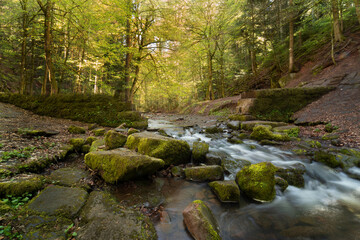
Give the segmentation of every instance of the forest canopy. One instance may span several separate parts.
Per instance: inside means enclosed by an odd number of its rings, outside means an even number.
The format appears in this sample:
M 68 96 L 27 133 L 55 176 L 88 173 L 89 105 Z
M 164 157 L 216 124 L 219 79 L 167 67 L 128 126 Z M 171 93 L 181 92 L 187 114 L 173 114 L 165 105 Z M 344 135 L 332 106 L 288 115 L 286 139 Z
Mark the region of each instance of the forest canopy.
M 193 102 L 231 96 L 250 89 L 282 87 L 278 80 L 290 73 L 298 71 L 302 64 L 311 59 L 313 52 L 330 41 L 332 46 L 329 50 L 332 54 L 338 43 L 344 41 L 343 33 L 348 29 L 352 31 L 359 30 L 360 14 L 360 0 L 184 0 L 2 0 L 0 4 L 0 91 L 27 94 L 55 95 L 61 93 L 107 94 L 113 95 L 120 100 L 135 104 L 138 109 L 171 111 Z

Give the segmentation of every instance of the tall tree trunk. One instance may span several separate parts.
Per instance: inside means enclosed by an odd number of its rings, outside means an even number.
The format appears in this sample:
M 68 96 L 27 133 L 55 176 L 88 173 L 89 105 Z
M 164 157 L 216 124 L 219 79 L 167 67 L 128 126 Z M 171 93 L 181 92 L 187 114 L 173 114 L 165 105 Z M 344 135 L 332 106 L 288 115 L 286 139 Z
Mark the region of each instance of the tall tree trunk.
M 20 94 L 24 94 L 26 90 L 26 83 L 27 85 L 26 78 L 26 54 L 27 56 L 26 49 L 26 43 L 28 35 L 28 29 L 27 31 L 28 23 L 27 3 L 27 0 L 20 1 L 23 13 L 22 18 L 22 30 L 21 59 L 21 75 L 20 90 Z
M 85 55 L 85 42 L 84 40 L 84 44 L 81 50 L 81 53 L 80 60 L 77 73 L 77 77 L 75 86 L 74 91 L 76 93 L 81 93 L 81 76 L 84 63 Z
M 255 48 L 255 22 L 254 17 L 255 19 L 254 12 L 254 2 L 252 1 L 250 2 L 251 8 L 251 36 L 250 43 L 251 41 L 250 52 L 251 65 L 252 73 L 255 74 L 257 73 L 257 71 L 256 55 Z
M 289 28 L 289 73 L 292 73 L 294 70 L 294 25 L 293 8 L 293 0 L 289 0 L 290 15 Z
M 359 24 L 360 24 L 360 0 L 354 0 L 356 11 Z
M 224 49 L 221 50 L 220 63 L 220 77 L 221 93 L 221 97 L 224 98 L 225 96 L 225 79 L 224 62 Z
M 130 83 L 130 72 L 132 57 L 131 49 L 132 45 L 131 32 L 131 23 L 129 18 L 127 19 L 126 28 L 126 44 L 127 50 L 125 62 L 125 101 L 128 102 L 132 102 L 132 90 L 129 85 Z
M 209 49 L 208 53 L 208 57 L 207 55 L 208 61 L 208 82 L 206 98 L 208 100 L 214 100 L 214 95 L 212 79 L 213 81 L 213 69 L 212 65 L 213 57 L 211 52 Z M 208 46 L 209 48 L 210 50 L 210 46 Z
M 341 42 L 343 39 L 339 18 L 339 13 L 338 0 L 331 0 L 332 10 L 333 20 L 333 24 L 334 38 L 335 42 Z
M 31 50 L 30 61 L 31 69 L 29 79 L 29 94 L 32 95 L 33 95 L 34 86 L 33 83 L 34 83 L 35 71 L 36 66 L 35 65 L 35 40 L 33 37 L 31 41 L 31 45 L 30 52 Z

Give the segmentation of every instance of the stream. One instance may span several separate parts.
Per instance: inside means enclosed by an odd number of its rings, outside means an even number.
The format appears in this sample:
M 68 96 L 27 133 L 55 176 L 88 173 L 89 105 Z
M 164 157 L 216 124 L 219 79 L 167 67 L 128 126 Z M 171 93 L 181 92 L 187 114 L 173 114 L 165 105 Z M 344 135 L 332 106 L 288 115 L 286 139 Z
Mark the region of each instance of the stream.
M 249 161 L 253 164 L 266 161 L 280 167 L 289 167 L 299 163 L 305 166 L 305 187 L 301 189 L 290 185 L 283 193 L 278 189 L 275 200 L 270 203 L 257 203 L 245 197 L 242 198 L 239 204 L 224 204 L 219 202 L 206 183 L 197 183 L 189 182 L 179 178 L 158 178 L 153 182 L 145 181 L 136 183 L 136 188 L 123 189 L 116 193 L 117 198 L 123 202 L 130 204 L 144 204 L 153 207 L 161 205 L 164 207 L 159 221 L 155 224 L 159 239 L 192 239 L 186 230 L 183 223 L 182 212 L 187 205 L 194 200 L 200 199 L 206 203 L 212 211 L 220 227 L 220 233 L 223 239 L 342 239 L 360 239 L 360 182 L 349 177 L 345 174 L 315 162 L 311 163 L 308 159 L 299 157 L 291 153 L 272 146 L 262 146 L 254 141 L 247 140 L 242 144 L 231 144 L 226 141 L 226 132 L 221 136 L 211 138 L 200 132 L 200 128 L 189 128 L 185 129 L 165 120 L 149 120 L 149 129 L 163 129 L 169 135 L 188 142 L 191 147 L 193 142 L 201 140 L 209 144 L 211 153 L 219 154 L 226 159 L 229 173 L 225 178 L 232 180 L 240 169 L 244 160 Z M 350 172 L 360 176 L 360 168 L 353 168 Z

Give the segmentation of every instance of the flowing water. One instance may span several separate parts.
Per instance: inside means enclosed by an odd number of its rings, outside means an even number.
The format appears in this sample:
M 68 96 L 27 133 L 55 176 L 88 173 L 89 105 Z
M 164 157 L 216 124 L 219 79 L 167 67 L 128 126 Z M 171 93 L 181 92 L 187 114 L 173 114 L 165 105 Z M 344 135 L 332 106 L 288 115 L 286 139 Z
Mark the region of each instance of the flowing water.
M 193 142 L 200 140 L 208 143 L 210 147 L 210 152 L 220 154 L 226 158 L 229 174 L 225 177 L 232 180 L 241 167 L 244 160 L 250 161 L 252 164 L 266 161 L 280 167 L 289 167 L 299 163 L 305 166 L 305 187 L 301 189 L 289 185 L 285 192 L 277 191 L 277 195 L 274 201 L 270 203 L 257 203 L 243 197 L 239 204 L 221 204 L 206 183 L 194 183 L 174 178 L 166 178 L 158 179 L 153 183 L 145 184 L 138 193 L 135 198 L 140 202 L 144 202 L 163 205 L 164 209 L 160 221 L 155 225 L 160 239 L 192 239 L 186 231 L 183 224 L 182 211 L 192 201 L 198 199 L 205 201 L 212 211 L 218 222 L 223 239 L 352 239 L 360 239 L 360 182 L 321 164 L 310 161 L 274 147 L 262 146 L 253 141 L 246 141 L 242 144 L 231 144 L 226 141 L 226 137 L 221 137 L 214 139 L 199 133 L 199 129 L 192 128 L 186 129 L 174 126 L 170 122 L 149 120 L 149 128 L 161 128 L 173 137 L 187 141 L 191 146 Z M 360 168 L 351 168 L 350 173 L 360 175 Z M 124 199 L 131 194 L 124 192 L 120 198 Z

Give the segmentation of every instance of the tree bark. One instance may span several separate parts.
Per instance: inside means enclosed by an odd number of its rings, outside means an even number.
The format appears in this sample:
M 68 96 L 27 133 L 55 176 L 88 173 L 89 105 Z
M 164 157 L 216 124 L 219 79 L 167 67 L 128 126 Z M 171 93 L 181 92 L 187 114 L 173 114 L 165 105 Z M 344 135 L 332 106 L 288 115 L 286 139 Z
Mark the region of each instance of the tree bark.
M 24 94 L 26 90 L 26 84 L 27 86 L 26 77 L 26 43 L 28 35 L 27 26 L 28 28 L 28 21 L 27 4 L 27 0 L 21 0 L 20 3 L 23 11 L 22 20 L 22 30 L 21 59 L 21 75 L 20 90 L 20 94 Z
M 293 9 L 293 0 L 289 0 L 290 15 L 289 28 L 289 73 L 292 73 L 294 70 L 294 24 Z
M 356 11 L 359 24 L 360 24 L 360 0 L 354 0 Z
M 206 99 L 209 100 L 214 100 L 214 95 L 212 79 L 213 81 L 213 68 L 212 66 L 213 56 L 210 50 L 210 46 L 207 47 L 209 47 L 208 54 L 207 59 L 208 57 L 208 86 Z
M 131 25 L 129 17 L 127 20 L 126 27 L 126 44 L 127 50 L 125 62 L 125 101 L 128 102 L 132 102 L 132 90 L 129 85 L 130 83 L 130 74 L 132 58 L 131 47 L 132 47 L 131 30 Z
M 333 21 L 333 26 L 334 38 L 335 42 L 340 42 L 344 39 L 343 38 L 341 30 L 340 22 L 339 17 L 339 13 L 338 0 L 331 0 L 332 9 Z

